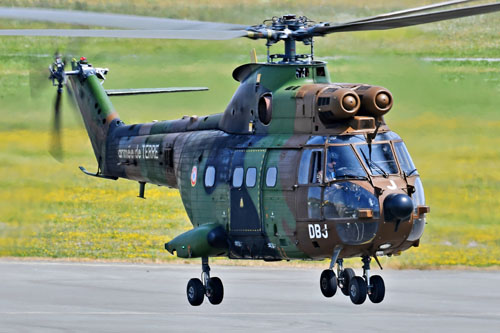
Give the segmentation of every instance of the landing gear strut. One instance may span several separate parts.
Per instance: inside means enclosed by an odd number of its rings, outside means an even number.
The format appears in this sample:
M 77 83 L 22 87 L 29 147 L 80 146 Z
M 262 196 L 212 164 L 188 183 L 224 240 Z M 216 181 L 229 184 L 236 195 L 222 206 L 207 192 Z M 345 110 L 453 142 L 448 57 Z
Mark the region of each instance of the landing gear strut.
M 323 271 L 320 278 L 320 287 L 321 291 L 325 297 L 332 297 L 335 295 L 337 288 L 337 279 L 333 269 L 335 263 L 342 248 L 336 248 L 333 253 L 329 269 Z
M 338 286 L 344 295 L 349 296 L 352 302 L 358 305 L 364 303 L 367 297 L 374 303 L 379 303 L 383 301 L 385 294 L 385 285 L 381 276 L 377 275 L 370 276 L 370 268 L 371 256 L 366 256 L 362 257 L 363 267 L 363 276 L 356 276 L 353 269 L 343 267 L 343 259 L 337 259 L 341 249 L 336 249 L 333 254 L 329 269 L 323 271 L 320 280 L 320 287 L 322 292 L 325 297 L 331 297 L 335 295 Z M 336 262 L 337 266 L 337 275 L 332 271 Z M 380 267 L 380 265 L 376 257 L 375 258 Z
M 197 278 L 194 278 L 188 281 L 186 292 L 189 303 L 193 306 L 198 306 L 202 304 L 205 296 L 209 299 L 210 303 L 216 305 L 221 303 L 223 299 L 224 293 L 223 285 L 221 280 L 217 277 L 210 277 L 210 268 L 208 262 L 208 257 L 202 257 L 202 271 L 201 280 Z

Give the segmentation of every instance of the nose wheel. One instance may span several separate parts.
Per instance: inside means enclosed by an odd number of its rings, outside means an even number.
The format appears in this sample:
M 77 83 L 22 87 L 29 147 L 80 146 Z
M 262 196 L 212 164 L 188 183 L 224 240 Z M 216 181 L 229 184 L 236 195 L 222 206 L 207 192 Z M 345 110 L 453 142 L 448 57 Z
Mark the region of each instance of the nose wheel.
M 355 277 L 355 273 L 353 269 L 351 268 L 344 268 L 346 269 L 341 269 L 339 272 L 339 278 L 338 285 L 342 292 L 345 296 L 349 296 L 349 289 L 350 281 Z
M 211 304 L 216 305 L 221 303 L 223 299 L 224 294 L 224 290 L 222 282 L 220 278 L 216 277 L 210 277 L 210 269 L 207 257 L 202 257 L 202 279 L 194 278 L 189 280 L 186 291 L 188 302 L 193 306 L 198 306 L 202 304 L 205 296 L 206 296 Z
M 385 285 L 384 281 L 381 276 L 377 275 L 375 275 L 370 278 L 370 291 L 368 295 L 370 300 L 374 303 L 381 303 L 383 300 L 385 296 Z
M 337 290 L 337 279 L 335 274 L 332 270 L 328 269 L 323 271 L 320 278 L 320 287 L 321 291 L 324 296 L 329 298 L 334 296 Z
M 338 286 L 344 295 L 349 296 L 352 302 L 357 305 L 363 304 L 368 296 L 372 303 L 381 303 L 385 296 L 385 283 L 381 276 L 377 275 L 370 276 L 370 267 L 371 257 L 367 256 L 362 257 L 363 265 L 363 276 L 356 276 L 353 268 L 343 268 L 343 259 L 337 259 L 339 250 L 332 257 L 332 262 L 329 269 L 323 271 L 320 280 L 320 287 L 322 294 L 326 297 L 334 297 Z M 335 261 L 337 264 L 337 276 L 333 270 L 333 268 Z

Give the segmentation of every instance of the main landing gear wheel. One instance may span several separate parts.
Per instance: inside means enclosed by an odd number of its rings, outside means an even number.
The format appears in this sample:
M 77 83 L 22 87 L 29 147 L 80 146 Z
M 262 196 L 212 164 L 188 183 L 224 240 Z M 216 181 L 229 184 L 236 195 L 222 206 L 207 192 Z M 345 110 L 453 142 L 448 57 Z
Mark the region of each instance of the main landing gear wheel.
M 187 287 L 187 296 L 189 303 L 193 306 L 198 306 L 202 304 L 205 296 L 207 297 L 211 304 L 216 305 L 221 303 L 223 299 L 224 295 L 224 290 L 222 282 L 220 278 L 216 277 L 210 277 L 210 268 L 208 264 L 208 257 L 202 257 L 202 279 L 194 278 L 189 281 Z
M 337 279 L 335 274 L 332 270 L 328 269 L 323 271 L 320 278 L 320 287 L 321 291 L 325 297 L 332 297 L 335 295 L 337 288 Z
M 370 288 L 369 293 L 368 295 L 370 300 L 374 303 L 379 303 L 383 301 L 385 294 L 385 284 L 381 276 L 377 275 L 375 275 L 370 278 Z
M 200 279 L 196 278 L 192 278 L 194 279 L 190 279 L 187 285 L 187 296 L 189 303 L 193 306 L 198 306 L 202 304 L 204 299 L 205 293 L 205 288 L 202 283 Z
M 365 281 L 362 277 L 358 276 L 354 276 L 350 281 L 349 288 L 349 295 L 352 302 L 357 305 L 362 304 L 363 304 L 366 299 L 367 293 L 367 285 Z
M 224 294 L 224 290 L 222 282 L 219 277 L 213 277 L 209 279 L 207 283 L 206 294 L 211 304 L 216 305 L 220 304 L 222 302 Z
M 355 273 L 353 269 L 349 268 L 345 268 L 340 272 L 339 277 L 339 286 L 342 292 L 345 296 L 349 296 L 349 286 L 350 282 L 355 275 Z

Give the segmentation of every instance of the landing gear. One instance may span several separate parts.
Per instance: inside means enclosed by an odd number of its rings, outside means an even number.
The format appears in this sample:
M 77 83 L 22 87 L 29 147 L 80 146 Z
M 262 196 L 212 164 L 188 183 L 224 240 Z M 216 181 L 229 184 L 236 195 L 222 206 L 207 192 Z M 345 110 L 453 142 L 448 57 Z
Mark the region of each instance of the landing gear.
M 217 305 L 221 303 L 223 299 L 224 293 L 223 285 L 221 280 L 217 277 L 212 277 L 207 281 L 206 295 L 209 300 L 210 304 Z
M 355 277 L 355 273 L 353 269 L 351 268 L 344 268 L 343 265 L 343 259 L 339 259 L 338 258 L 337 263 L 338 283 L 338 285 L 342 292 L 345 296 L 349 296 L 350 294 L 350 290 L 349 288 L 351 280 Z
M 357 305 L 364 303 L 367 297 L 374 303 L 378 303 L 382 302 L 385 296 L 385 285 L 382 277 L 378 275 L 370 276 L 370 268 L 371 256 L 366 256 L 362 257 L 363 267 L 363 276 L 356 276 L 353 269 L 343 267 L 343 259 L 337 259 L 340 249 L 334 251 L 329 269 L 322 272 L 320 280 L 320 287 L 321 291 L 325 297 L 331 297 L 335 295 L 337 287 L 338 286 L 344 295 L 349 296 L 352 302 Z M 334 272 L 333 267 L 336 262 L 337 266 L 337 277 Z M 382 268 L 376 257 L 375 258 L 381 269 Z
M 352 302 L 357 305 L 362 304 L 363 304 L 366 299 L 367 293 L 367 285 L 365 281 L 362 277 L 358 276 L 354 276 L 351 280 L 349 286 L 349 296 Z
M 328 269 L 323 271 L 320 278 L 320 287 L 321 291 L 325 297 L 333 297 L 335 294 L 337 290 L 337 279 L 335 274 L 332 270 Z
M 385 294 L 385 285 L 383 280 L 382 277 L 378 276 L 379 275 L 375 275 L 370 278 L 370 291 L 368 295 L 370 300 L 374 303 L 379 303 L 383 301 Z
M 333 252 L 329 269 L 323 271 L 320 278 L 320 289 L 322 293 L 325 297 L 333 297 L 337 290 L 337 278 L 333 269 L 336 261 L 341 250 L 341 248 L 336 248 Z
M 202 304 L 204 297 L 205 293 L 205 289 L 201 281 L 197 278 L 192 278 L 194 279 L 190 279 L 187 285 L 187 296 L 189 303 L 193 306 L 198 306 Z
M 367 284 L 367 292 L 370 300 L 374 303 L 378 303 L 382 302 L 385 296 L 385 284 L 381 276 L 375 275 L 370 277 L 370 267 L 371 257 L 367 256 L 362 257 L 363 265 L 363 275 L 364 279 Z M 377 257 L 375 257 L 377 264 L 381 267 Z
M 202 280 L 194 278 L 188 281 L 187 288 L 187 298 L 189 302 L 192 306 L 198 306 L 202 304 L 205 296 L 206 296 L 211 304 L 216 305 L 221 303 L 223 299 L 224 293 L 223 285 L 221 280 L 217 277 L 210 277 L 210 269 L 207 257 L 202 257 Z

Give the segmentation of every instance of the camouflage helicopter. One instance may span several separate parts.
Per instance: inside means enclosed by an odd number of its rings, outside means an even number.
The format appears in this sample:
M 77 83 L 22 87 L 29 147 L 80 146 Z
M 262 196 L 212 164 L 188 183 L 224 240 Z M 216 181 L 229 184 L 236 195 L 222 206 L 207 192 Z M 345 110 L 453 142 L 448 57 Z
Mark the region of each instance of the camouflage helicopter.
M 500 3 L 496 3 L 436 11 L 431 10 L 471 1 L 450 1 L 384 14 L 339 24 L 318 23 L 293 15 L 272 18 L 254 26 L 58 10 L 18 8 L 0 8 L 0 17 L 114 27 L 128 30 L 80 30 L 73 29 L 41 30 L 0 30 L 0 35 L 188 39 L 220 40 L 241 37 L 265 40 L 268 48 L 267 62 L 246 64 L 234 69 L 233 78 L 241 83 L 224 112 L 206 116 L 186 116 L 182 119 L 127 125 L 120 119 L 110 100 L 112 96 L 206 90 L 206 88 L 169 88 L 106 90 L 102 84 L 109 69 L 93 67 L 84 57 L 67 64 L 59 56 L 50 68 L 50 77 L 57 88 L 55 119 L 56 139 L 60 129 L 60 103 L 63 87 L 68 88 L 80 111 L 96 157 L 99 170 L 95 174 L 79 167 L 86 175 L 113 180 L 124 178 L 139 182 L 139 196 L 144 198 L 146 182 L 178 189 L 193 228 L 165 244 L 165 249 L 181 258 L 202 258 L 202 279 L 194 278 L 187 283 L 187 299 L 192 306 L 201 305 L 205 297 L 214 305 L 223 301 L 224 289 L 221 280 L 210 275 L 209 256 L 272 261 L 299 259 L 314 260 L 331 259 L 329 267 L 320 276 L 320 289 L 324 296 L 333 297 L 338 288 L 356 304 L 362 304 L 368 298 L 375 303 L 383 302 L 386 287 L 381 276 L 369 274 L 372 257 L 380 267 L 378 257 L 395 255 L 418 245 L 424 230 L 426 214 L 431 210 L 426 206 L 422 182 L 402 139 L 386 125 L 383 117 L 393 107 L 393 97 L 387 89 L 367 84 L 332 83 L 325 62 L 314 60 L 313 38 L 339 32 L 391 29 L 499 11 Z M 343 258 L 362 258 L 362 277 L 343 265 Z M 270 54 L 270 46 L 284 41 L 284 54 Z M 310 54 L 296 54 L 296 42 L 310 46 Z

